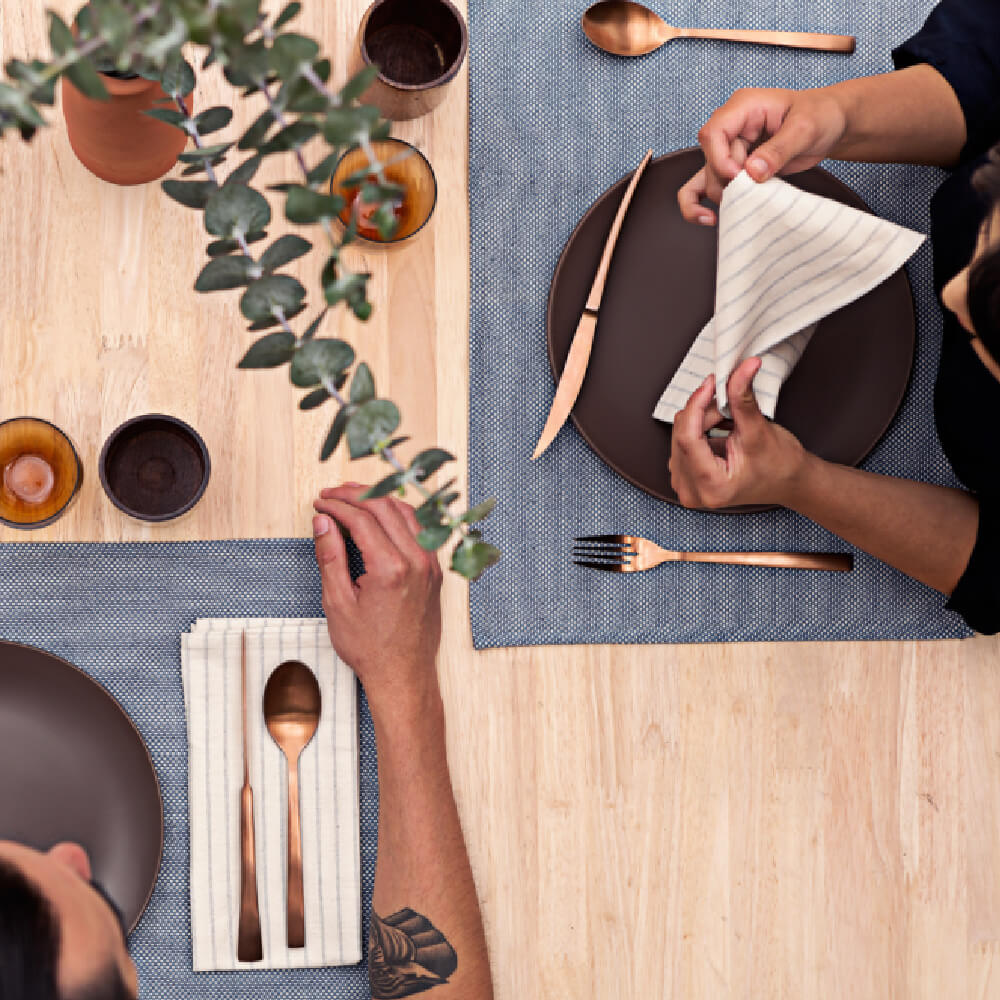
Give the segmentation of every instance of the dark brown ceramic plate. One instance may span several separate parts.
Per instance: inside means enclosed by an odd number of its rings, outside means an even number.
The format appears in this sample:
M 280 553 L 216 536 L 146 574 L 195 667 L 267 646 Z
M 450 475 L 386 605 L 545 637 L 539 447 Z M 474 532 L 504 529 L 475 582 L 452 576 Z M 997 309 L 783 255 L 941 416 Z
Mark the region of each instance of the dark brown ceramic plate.
M 89 852 L 95 877 L 121 908 L 130 929 L 137 924 L 155 885 L 162 853 L 164 828 L 161 795 L 152 760 L 136 728 L 115 700 L 94 680 L 65 660 L 33 647 L 0 641 L 0 839 L 12 840 L 43 850 L 60 841 L 78 842 Z
M 660 499 L 678 502 L 669 480 L 668 463 L 672 428 L 651 417 L 657 401 L 714 307 L 717 229 L 690 225 L 681 218 L 676 199 L 678 188 L 704 164 L 700 150 L 692 148 L 654 160 L 639 183 L 620 236 L 602 302 L 593 351 L 582 390 L 572 414 L 574 424 L 598 456 L 628 480 Z M 886 432 L 906 393 L 916 341 L 912 292 L 904 269 L 867 295 L 823 320 L 780 396 L 774 419 L 797 435 L 807 449 L 828 460 L 857 466 Z M 600 197 L 581 220 L 565 247 L 554 275 L 548 304 L 547 333 L 550 361 L 556 378 L 561 372 L 613 219 L 629 177 L 625 178 Z M 787 179 L 798 187 L 868 211 L 862 199 L 827 172 L 817 168 Z M 766 507 L 730 508 L 732 512 L 771 509 Z

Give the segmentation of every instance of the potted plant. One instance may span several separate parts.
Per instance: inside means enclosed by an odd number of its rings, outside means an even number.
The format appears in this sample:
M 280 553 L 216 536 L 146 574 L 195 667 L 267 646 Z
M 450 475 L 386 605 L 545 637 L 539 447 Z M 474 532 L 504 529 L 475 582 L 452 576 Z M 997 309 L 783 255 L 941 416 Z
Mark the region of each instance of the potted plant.
M 241 289 L 240 308 L 252 331 L 261 333 L 240 362 L 240 368 L 288 367 L 291 384 L 306 391 L 299 404 L 305 410 L 332 403 L 337 410 L 320 454 L 324 460 L 343 442 L 353 459 L 378 454 L 392 469 L 368 494 L 373 497 L 414 488 L 423 498 L 416 512 L 423 530 L 418 540 L 432 551 L 458 536 L 450 559 L 453 570 L 472 580 L 500 558 L 498 551 L 483 540 L 476 526 L 492 510 L 493 500 L 461 512 L 452 509 L 459 496 L 450 482 L 433 490 L 429 479 L 454 457 L 439 447 L 426 448 L 405 465 L 395 454 L 401 417 L 395 402 L 378 396 L 373 373 L 343 338 L 321 335 L 337 314 L 347 308 L 363 321 L 373 312 L 366 293 L 369 275 L 348 269 L 341 248 L 357 239 L 357 216 L 344 228 L 332 224 L 344 208 L 344 198 L 325 190 L 341 157 L 350 147 L 361 146 L 369 162 L 355 206 L 376 206 L 367 217 L 389 237 L 396 222 L 393 206 L 403 192 L 387 180 L 372 143 L 389 135 L 390 127 L 374 108 L 357 103 L 377 72 L 370 66 L 338 89 L 330 86 L 331 65 L 314 39 L 288 29 L 302 5 L 294 0 L 273 17 L 262 11 L 260 0 L 93 0 L 71 29 L 55 13 L 50 14 L 50 59 L 9 60 L 0 87 L 0 135 L 15 129 L 28 141 L 45 121 L 39 106 L 53 105 L 55 82 L 63 76 L 88 99 L 102 100 L 101 67 L 136 72 L 161 86 L 163 98 L 154 98 L 145 116 L 174 129 L 195 147 L 177 156 L 185 164 L 181 177 L 162 181 L 163 191 L 180 204 L 200 212 L 211 239 L 194 287 L 201 292 Z M 273 187 L 289 222 L 320 228 L 327 256 L 319 278 L 325 307 L 307 316 L 306 287 L 281 269 L 313 248 L 310 239 L 291 233 L 267 242 L 272 203 L 252 182 L 265 157 L 280 156 L 294 169 L 294 179 Z M 218 62 L 229 83 L 246 95 L 263 94 L 266 107 L 242 135 L 220 141 L 217 135 L 231 123 L 232 109 L 220 105 L 194 114 L 188 98 L 195 84 L 195 72 L 181 51 L 185 45 L 204 50 L 203 68 Z M 322 149 L 308 160 L 304 146 L 313 139 Z

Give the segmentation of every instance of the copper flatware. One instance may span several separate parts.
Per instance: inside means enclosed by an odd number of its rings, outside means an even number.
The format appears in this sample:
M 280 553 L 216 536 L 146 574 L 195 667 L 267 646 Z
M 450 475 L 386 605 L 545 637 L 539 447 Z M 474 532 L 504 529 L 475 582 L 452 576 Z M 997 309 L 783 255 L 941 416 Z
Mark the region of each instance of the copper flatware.
M 845 572 L 853 569 L 853 555 L 844 553 L 738 552 L 684 552 L 668 550 L 651 541 L 637 536 L 610 534 L 578 537 L 572 554 L 584 559 L 573 559 L 577 565 L 620 573 L 646 571 L 667 562 L 693 562 L 759 566 L 791 569 Z
M 583 15 L 582 24 L 585 34 L 596 46 L 609 53 L 621 56 L 638 56 L 646 54 L 677 38 L 699 38 L 763 44 L 845 53 L 855 52 L 856 39 L 852 36 L 821 33 L 763 30 L 678 28 L 665 23 L 655 12 L 632 0 L 603 0 L 589 8 Z
M 246 695 L 246 637 L 244 632 L 241 644 L 242 670 L 242 730 L 244 775 L 241 793 L 240 829 L 241 843 L 241 896 L 238 929 L 237 957 L 240 962 L 257 962 L 263 959 L 262 939 L 259 914 L 255 851 L 254 802 L 249 772 L 247 700 Z
M 626 214 L 639 181 L 653 154 L 649 150 L 633 175 L 620 204 L 609 233 L 589 295 L 572 341 L 549 415 L 532 457 L 536 459 L 549 447 L 568 417 L 580 392 L 591 354 L 600 306 L 611 262 Z
M 290 948 L 302 948 L 305 944 L 305 913 L 302 862 L 302 850 L 298 782 L 298 765 L 301 754 L 316 732 L 321 714 L 321 696 L 319 686 L 313 671 L 299 661 L 286 661 L 277 667 L 270 676 L 265 687 L 263 702 L 265 722 L 269 733 L 286 757 L 288 773 L 288 810 L 287 833 L 288 852 L 287 889 L 287 943 Z

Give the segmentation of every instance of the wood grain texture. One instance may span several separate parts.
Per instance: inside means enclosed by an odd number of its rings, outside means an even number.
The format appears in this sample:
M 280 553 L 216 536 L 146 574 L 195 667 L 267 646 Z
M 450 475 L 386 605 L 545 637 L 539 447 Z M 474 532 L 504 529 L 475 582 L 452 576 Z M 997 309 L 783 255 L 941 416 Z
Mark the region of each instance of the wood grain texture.
M 440 665 L 454 781 L 483 905 L 500 1000 L 699 998 L 901 1000 L 1000 997 L 1000 646 L 997 642 L 537 648 L 473 652 L 465 585 L 451 578 L 445 585 L 445 640 Z M 237 372 L 233 367 L 248 343 L 233 292 L 199 296 L 191 289 L 206 243 L 197 215 L 168 201 L 155 186 L 119 190 L 99 182 L 77 164 L 59 117 L 29 148 L 11 140 L 0 146 L 0 255 L 5 283 L 0 308 L 0 418 L 28 413 L 53 420 L 73 436 L 85 465 L 84 491 L 67 517 L 29 540 L 165 539 L 305 535 L 313 493 L 345 477 L 368 479 L 378 471 L 317 460 L 327 416 L 298 413 L 286 374 Z M 367 326 L 342 321 L 344 330 L 402 408 L 411 448 L 434 442 L 465 455 L 468 378 L 467 78 L 465 71 L 432 116 L 396 130 L 428 153 L 442 193 L 432 225 L 412 247 L 361 257 L 372 272 L 376 312 Z M 189 419 L 207 439 L 215 467 L 203 502 L 181 522 L 158 527 L 129 521 L 102 496 L 94 468 L 100 444 L 118 422 L 152 409 Z M 46 49 L 42 4 L 0 4 L 0 54 L 4 59 Z M 349 0 L 336 4 L 307 3 L 302 26 L 321 35 L 341 67 L 365 3 Z M 198 83 L 199 107 L 221 99 L 227 90 L 211 72 Z M 312 256 L 298 271 L 312 289 L 319 264 Z M 2 530 L 2 541 L 28 541 L 26 534 Z

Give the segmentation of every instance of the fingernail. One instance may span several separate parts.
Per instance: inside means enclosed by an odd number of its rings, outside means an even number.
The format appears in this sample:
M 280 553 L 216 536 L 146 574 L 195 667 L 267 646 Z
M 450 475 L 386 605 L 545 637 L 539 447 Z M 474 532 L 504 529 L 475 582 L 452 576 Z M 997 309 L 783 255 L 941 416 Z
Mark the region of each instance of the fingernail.
M 330 527 L 329 519 L 323 516 L 315 516 L 312 520 L 314 537 L 318 538 L 324 535 L 329 531 Z
M 345 486 L 353 488 L 357 488 L 363 485 L 357 482 L 351 481 L 344 484 Z
M 748 169 L 761 180 L 765 179 L 769 173 L 769 166 L 767 162 L 761 158 L 755 157 L 748 161 Z
M 708 214 L 702 214 L 697 217 L 698 223 L 707 226 L 711 226 L 713 223 L 713 217 Z

